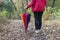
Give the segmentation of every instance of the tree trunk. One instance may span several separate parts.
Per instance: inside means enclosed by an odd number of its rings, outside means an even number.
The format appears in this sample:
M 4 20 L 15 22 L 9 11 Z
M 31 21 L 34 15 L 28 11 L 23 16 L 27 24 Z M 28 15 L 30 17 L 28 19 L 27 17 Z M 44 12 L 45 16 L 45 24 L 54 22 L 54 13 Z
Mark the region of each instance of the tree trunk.
M 57 0 L 53 0 L 52 6 L 51 7 L 53 8 L 55 4 L 55 1 Z M 52 14 L 52 11 L 51 12 Z
M 0 1 L 0 7 L 3 5 L 3 1 L 1 0 Z
M 52 7 L 53 8 L 56 0 L 53 0 Z

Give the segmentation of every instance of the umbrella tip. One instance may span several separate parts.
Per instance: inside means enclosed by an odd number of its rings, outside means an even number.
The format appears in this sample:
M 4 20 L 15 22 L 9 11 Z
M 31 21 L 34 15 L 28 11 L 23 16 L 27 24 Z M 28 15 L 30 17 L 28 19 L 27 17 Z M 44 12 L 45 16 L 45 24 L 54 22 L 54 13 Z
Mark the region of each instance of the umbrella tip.
M 27 31 L 24 32 L 27 33 Z
M 26 31 L 25 33 L 27 33 Z

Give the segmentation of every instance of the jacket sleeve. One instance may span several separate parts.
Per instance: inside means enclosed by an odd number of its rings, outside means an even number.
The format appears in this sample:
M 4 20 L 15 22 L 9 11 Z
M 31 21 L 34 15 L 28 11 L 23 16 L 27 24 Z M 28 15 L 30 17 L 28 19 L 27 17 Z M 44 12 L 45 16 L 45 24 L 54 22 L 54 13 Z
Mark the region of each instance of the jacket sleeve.
M 45 6 L 46 4 L 46 0 L 45 1 Z
M 37 0 L 31 0 L 29 4 L 28 3 L 27 8 L 32 7 L 34 4 L 35 6 L 35 1 Z

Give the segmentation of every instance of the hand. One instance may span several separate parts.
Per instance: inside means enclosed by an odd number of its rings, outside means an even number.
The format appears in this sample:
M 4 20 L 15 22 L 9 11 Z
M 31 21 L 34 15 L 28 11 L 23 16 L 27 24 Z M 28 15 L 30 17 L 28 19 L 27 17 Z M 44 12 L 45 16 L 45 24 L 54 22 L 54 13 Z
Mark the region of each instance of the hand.
M 26 9 L 27 9 L 27 6 L 23 7 Z

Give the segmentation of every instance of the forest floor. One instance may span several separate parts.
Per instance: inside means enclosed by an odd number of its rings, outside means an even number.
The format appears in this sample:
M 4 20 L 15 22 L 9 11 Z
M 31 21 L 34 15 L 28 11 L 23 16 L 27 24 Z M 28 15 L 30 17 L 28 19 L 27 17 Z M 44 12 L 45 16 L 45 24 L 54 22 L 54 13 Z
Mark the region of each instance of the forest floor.
M 0 40 L 60 40 L 60 20 L 53 20 L 43 21 L 41 30 L 39 34 L 37 36 L 34 31 L 35 31 L 34 22 L 30 22 L 29 25 L 27 33 L 24 33 L 24 31 L 23 24 L 21 20 L 11 20 L 9 24 L 3 26 L 3 24 L 0 24 Z

